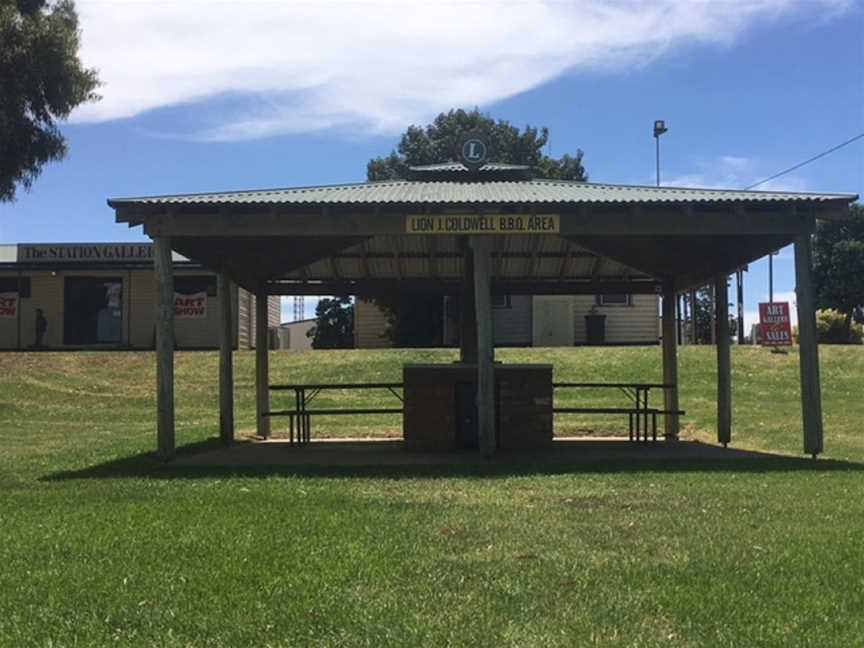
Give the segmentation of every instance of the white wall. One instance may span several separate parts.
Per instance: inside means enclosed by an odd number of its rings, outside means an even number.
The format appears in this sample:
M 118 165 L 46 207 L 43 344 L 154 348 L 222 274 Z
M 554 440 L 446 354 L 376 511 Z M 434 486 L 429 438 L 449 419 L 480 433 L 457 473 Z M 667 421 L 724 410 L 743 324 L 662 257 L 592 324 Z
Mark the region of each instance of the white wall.
M 384 334 L 388 324 L 386 314 L 372 301 L 365 301 L 361 299 L 356 299 L 354 305 L 355 348 L 387 348 L 392 346 L 391 340 Z
M 493 324 L 493 339 L 495 345 L 512 346 L 530 346 L 532 338 L 532 297 L 528 295 L 516 295 L 510 297 L 510 305 L 506 308 L 492 308 Z
M 586 332 L 585 317 L 594 306 L 596 313 L 606 315 L 606 344 L 645 344 L 658 342 L 660 331 L 659 306 L 659 297 L 655 295 L 631 295 L 630 305 L 614 305 L 604 306 L 596 305 L 596 296 L 588 295 L 573 296 L 575 321 L 574 323 L 576 344 L 586 344 Z

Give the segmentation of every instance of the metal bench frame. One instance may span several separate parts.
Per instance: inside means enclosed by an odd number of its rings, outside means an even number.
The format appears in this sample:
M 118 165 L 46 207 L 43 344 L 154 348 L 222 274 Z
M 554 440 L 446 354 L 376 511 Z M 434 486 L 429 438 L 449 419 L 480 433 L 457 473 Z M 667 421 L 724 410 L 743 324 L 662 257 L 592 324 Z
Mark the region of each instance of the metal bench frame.
M 295 410 L 274 410 L 265 412 L 263 416 L 274 417 L 285 416 L 289 418 L 289 439 L 291 444 L 295 444 L 295 427 L 296 429 L 296 443 L 308 443 L 311 439 L 311 415 L 353 415 L 376 414 L 403 414 L 403 408 L 349 408 L 327 409 L 308 409 L 308 404 L 312 402 L 319 393 L 324 390 L 357 389 L 386 389 L 402 403 L 404 397 L 395 390 L 403 388 L 403 383 L 379 383 L 285 384 L 269 385 L 269 391 L 295 391 Z

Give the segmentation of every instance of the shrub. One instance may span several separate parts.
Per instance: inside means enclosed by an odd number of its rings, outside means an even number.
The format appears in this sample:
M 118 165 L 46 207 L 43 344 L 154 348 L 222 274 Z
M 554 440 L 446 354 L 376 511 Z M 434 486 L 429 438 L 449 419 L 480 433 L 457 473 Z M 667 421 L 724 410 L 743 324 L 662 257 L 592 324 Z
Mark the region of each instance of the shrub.
M 816 318 L 818 342 L 822 344 L 861 344 L 864 339 L 864 326 L 859 323 L 852 322 L 848 341 L 846 335 L 846 315 L 834 309 L 823 309 L 816 312 Z M 799 340 L 799 333 L 797 325 L 793 330 L 793 339 L 797 344 Z

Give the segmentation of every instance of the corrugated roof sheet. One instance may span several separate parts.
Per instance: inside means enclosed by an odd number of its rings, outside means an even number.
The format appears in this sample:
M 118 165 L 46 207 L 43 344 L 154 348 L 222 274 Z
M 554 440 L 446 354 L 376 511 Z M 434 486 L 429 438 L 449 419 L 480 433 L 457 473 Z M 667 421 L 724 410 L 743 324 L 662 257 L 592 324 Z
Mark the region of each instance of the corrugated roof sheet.
M 851 202 L 857 199 L 857 195 L 849 194 L 754 191 L 600 184 L 571 181 L 533 179 L 520 181 L 497 181 L 473 182 L 407 180 L 263 190 L 111 199 L 107 202 L 113 207 L 136 205 L 251 204 L 332 205 L 345 204 L 529 204 L 627 203 L 750 202 L 817 202 L 834 201 Z

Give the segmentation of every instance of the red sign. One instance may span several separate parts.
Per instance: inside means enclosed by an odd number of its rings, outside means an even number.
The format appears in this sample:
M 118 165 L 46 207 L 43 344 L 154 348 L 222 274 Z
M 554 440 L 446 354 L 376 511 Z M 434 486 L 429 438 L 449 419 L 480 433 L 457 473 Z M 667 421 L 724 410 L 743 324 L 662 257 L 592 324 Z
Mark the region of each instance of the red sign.
M 792 340 L 789 302 L 775 302 L 773 303 L 759 303 L 760 323 L 759 332 L 760 344 L 764 346 L 792 346 Z
M 175 314 L 176 318 L 196 319 L 206 318 L 207 314 L 207 294 L 205 290 L 201 292 L 188 295 L 179 293 L 175 293 Z
M 0 317 L 6 317 L 13 318 L 17 316 L 18 298 L 18 292 L 7 292 L 5 293 L 0 293 Z

